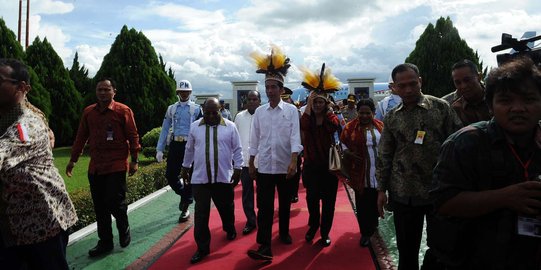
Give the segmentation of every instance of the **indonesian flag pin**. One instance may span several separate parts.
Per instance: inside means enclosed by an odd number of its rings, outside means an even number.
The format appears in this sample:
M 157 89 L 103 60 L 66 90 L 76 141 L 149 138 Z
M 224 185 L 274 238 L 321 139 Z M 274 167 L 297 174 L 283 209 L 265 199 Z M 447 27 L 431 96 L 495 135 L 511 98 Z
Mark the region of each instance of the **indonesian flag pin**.
M 24 143 L 28 141 L 29 141 L 28 132 L 27 128 L 23 125 L 24 124 L 19 123 L 17 124 L 17 128 L 19 136 L 20 141 Z

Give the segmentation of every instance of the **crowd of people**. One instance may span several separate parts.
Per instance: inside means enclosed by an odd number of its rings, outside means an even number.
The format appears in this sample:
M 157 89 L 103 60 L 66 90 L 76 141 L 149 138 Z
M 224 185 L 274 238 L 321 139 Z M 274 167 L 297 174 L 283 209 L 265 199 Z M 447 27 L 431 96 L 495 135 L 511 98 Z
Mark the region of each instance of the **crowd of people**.
M 193 88 L 188 80 L 181 80 L 176 90 L 179 100 L 167 108 L 157 146 L 156 161 L 166 161 L 166 177 L 170 186 L 180 197 L 178 222 L 186 222 L 190 219 L 189 205 L 195 201 L 194 233 L 197 250 L 190 259 L 191 263 L 198 263 L 211 253 L 209 223 L 211 200 L 218 209 L 225 237 L 232 242 L 237 236 L 234 211 L 234 188 L 242 182 L 242 204 L 246 221 L 241 233 L 245 235 L 257 231 L 257 248 L 246 252 L 254 260 L 273 261 L 271 244 L 276 190 L 278 194 L 278 238 L 283 245 L 293 244 L 289 230 L 291 204 L 298 201 L 299 178 L 305 188 L 309 217 L 304 240 L 311 243 L 319 230 L 321 246 L 330 247 L 337 192 L 341 178 L 354 192 L 355 212 L 360 229 L 359 248 L 369 247 L 380 218 L 392 212 L 398 250 L 398 269 L 419 269 L 419 253 L 423 229 L 427 235 L 427 247 L 421 269 L 541 269 L 541 69 L 529 58 L 514 59 L 491 71 L 484 81 L 475 64 L 468 60 L 458 61 L 452 68 L 452 77 L 456 90 L 442 99 L 423 93 L 419 67 L 409 63 L 399 64 L 391 71 L 389 86 L 393 94 L 376 103 L 370 98 L 350 96 L 340 105 L 332 99 L 332 94 L 339 89 L 340 82 L 324 64 L 317 72 L 303 68 L 304 79 L 302 84 L 309 92 L 305 106 L 297 108 L 283 84 L 291 61 L 279 48 L 273 47 L 271 55 L 252 53 L 259 73 L 263 73 L 268 104 L 261 104 L 261 94 L 255 90 L 248 93 L 244 109 L 233 118 L 220 99 L 210 98 L 201 106 L 189 100 Z M 68 269 L 65 255 L 68 235 L 65 231 L 78 220 L 61 176 L 52 161 L 52 136 L 44 116 L 25 99 L 31 88 L 27 66 L 16 60 L 0 58 L 0 264 L 7 269 L 31 269 L 46 265 L 53 269 Z M 96 90 L 97 102 L 84 109 L 66 172 L 69 177 L 85 146 L 89 146 L 90 160 L 88 176 L 97 222 L 99 242 L 88 252 L 91 257 L 106 255 L 114 249 L 111 215 L 115 217 L 121 247 L 126 248 L 131 241 L 126 202 L 126 174 L 133 175 L 138 169 L 139 138 L 132 109 L 114 100 L 116 88 L 113 78 L 98 79 Z M 329 149 L 339 143 L 343 149 L 342 172 L 329 171 Z

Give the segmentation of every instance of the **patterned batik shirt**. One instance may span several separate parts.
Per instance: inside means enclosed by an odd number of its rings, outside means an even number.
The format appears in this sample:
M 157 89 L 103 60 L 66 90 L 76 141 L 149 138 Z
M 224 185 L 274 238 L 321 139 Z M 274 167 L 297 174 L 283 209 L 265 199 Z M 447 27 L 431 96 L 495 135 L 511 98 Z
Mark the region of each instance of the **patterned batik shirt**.
M 456 114 L 444 100 L 428 95 L 422 95 L 416 105 L 406 109 L 401 103 L 395 110 L 391 110 L 384 118 L 384 126 L 378 150 L 378 157 L 376 165 L 376 177 L 378 181 L 378 190 L 388 191 L 391 199 L 405 204 L 418 205 L 430 204 L 428 196 L 432 179 L 432 171 L 437 161 L 440 146 L 446 139 L 450 135 L 461 127 L 461 123 Z M 419 132 L 425 132 L 422 140 L 418 140 Z
M 0 117 L 0 231 L 5 247 L 33 244 L 42 242 L 55 236 L 62 230 L 66 230 L 77 222 L 77 216 L 75 210 L 66 190 L 63 180 L 53 162 L 53 157 L 48 135 L 49 129 L 41 117 L 24 106 L 20 105 L 7 114 Z

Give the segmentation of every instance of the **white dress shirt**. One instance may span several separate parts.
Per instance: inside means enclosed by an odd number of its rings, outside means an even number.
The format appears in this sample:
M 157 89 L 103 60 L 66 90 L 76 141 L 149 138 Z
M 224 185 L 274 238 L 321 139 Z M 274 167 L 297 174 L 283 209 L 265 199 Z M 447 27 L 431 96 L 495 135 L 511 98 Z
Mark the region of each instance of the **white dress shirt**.
M 189 168 L 193 161 L 193 173 L 191 179 L 191 184 L 222 183 L 230 183 L 231 177 L 233 173 L 233 167 L 238 170 L 243 166 L 242 150 L 239 133 L 234 123 L 223 118 L 218 126 L 209 126 L 208 139 L 207 136 L 207 126 L 204 122 L 204 117 L 191 124 L 189 135 L 185 148 L 185 153 L 182 166 Z M 216 144 L 214 137 L 216 131 Z M 210 170 L 210 175 L 206 172 Z
M 249 166 L 248 162 L 250 157 L 249 151 L 250 141 L 251 127 L 252 129 L 251 123 L 253 118 L 253 114 L 249 114 L 248 110 L 243 110 L 236 115 L 234 122 L 240 135 L 240 137 L 242 148 L 242 154 L 244 162 L 244 168 Z M 257 168 L 257 155 L 254 162 Z
M 300 138 L 300 127 L 299 113 L 294 105 L 280 101 L 278 105 L 273 109 L 268 103 L 257 108 L 253 116 L 249 150 L 250 156 L 254 156 L 258 155 L 258 172 L 268 174 L 287 174 L 287 170 L 291 160 L 291 153 L 300 153 L 303 149 Z

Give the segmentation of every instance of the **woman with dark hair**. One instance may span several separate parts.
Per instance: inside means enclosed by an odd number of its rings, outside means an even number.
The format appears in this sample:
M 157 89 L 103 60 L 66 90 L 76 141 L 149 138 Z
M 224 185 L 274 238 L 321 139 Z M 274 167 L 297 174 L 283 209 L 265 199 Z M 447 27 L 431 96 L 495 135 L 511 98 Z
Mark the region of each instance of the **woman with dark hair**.
M 377 149 L 384 123 L 374 118 L 375 109 L 375 105 L 372 99 L 361 99 L 357 104 L 357 118 L 347 124 L 340 137 L 342 143 L 347 149 L 344 150 L 344 159 L 351 161 L 346 163 L 350 164 L 348 183 L 355 191 L 355 202 L 357 218 L 362 234 L 360 244 L 363 248 L 370 244 L 370 238 L 375 231 L 378 225 L 377 194 L 377 182 L 375 176 L 375 164 L 377 157 Z
M 309 228 L 305 236 L 307 242 L 312 241 L 318 229 L 320 229 L 321 242 L 324 246 L 328 246 L 332 243 L 329 234 L 333 221 L 338 185 L 338 180 L 336 176 L 328 170 L 329 150 L 331 146 L 335 141 L 334 133 L 338 131 L 340 126 L 338 118 L 330 107 L 330 103 L 329 99 L 330 95 L 339 84 L 339 81 L 328 73 L 324 73 L 324 65 L 321 78 L 305 70 L 305 82 L 303 82 L 303 86 L 307 87 L 311 92 L 308 99 L 307 106 L 301 118 L 301 134 L 304 144 L 304 156 L 303 183 L 306 189 L 306 197 L 309 214 Z M 320 211 L 320 200 L 322 206 Z

